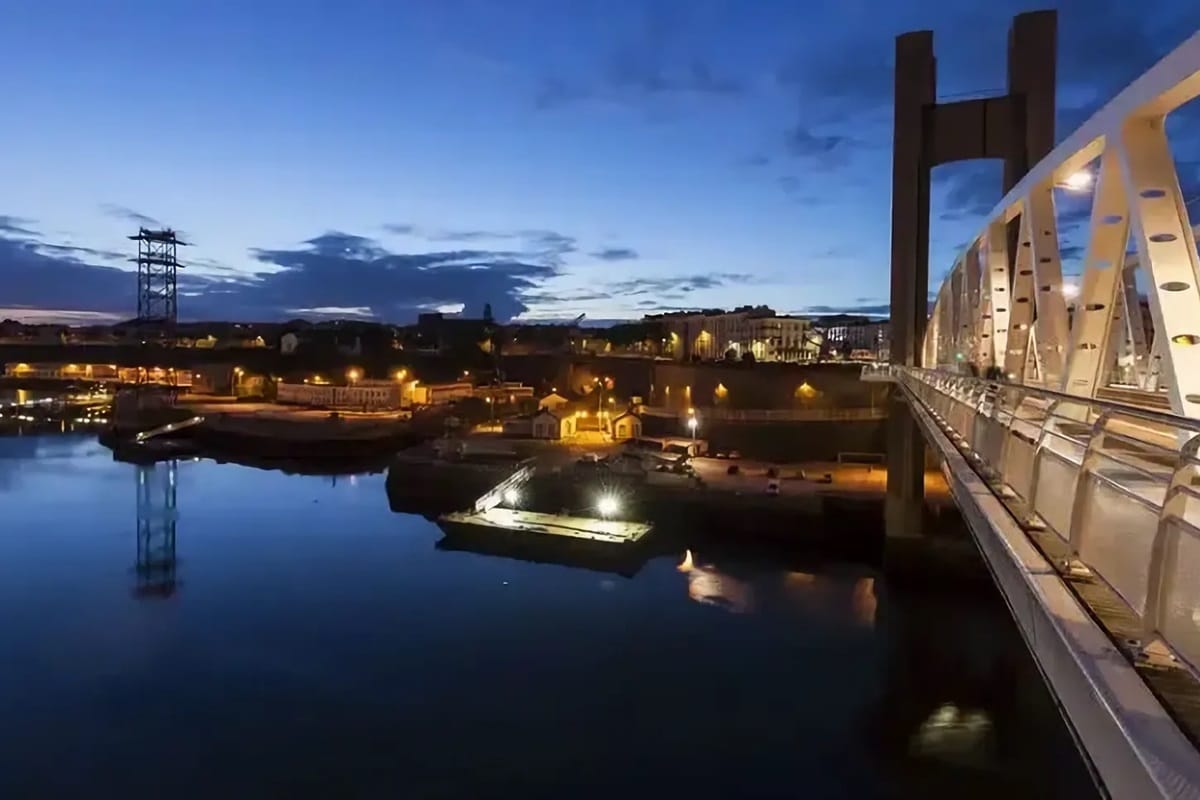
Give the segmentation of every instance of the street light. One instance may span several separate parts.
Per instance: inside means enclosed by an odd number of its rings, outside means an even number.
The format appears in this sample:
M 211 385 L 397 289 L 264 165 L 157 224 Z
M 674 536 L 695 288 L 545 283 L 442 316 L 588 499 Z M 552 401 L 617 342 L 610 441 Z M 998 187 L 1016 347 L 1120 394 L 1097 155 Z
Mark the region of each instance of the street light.
M 352 368 L 347 371 L 347 378 L 352 384 L 358 380 L 361 376 L 361 372 L 356 368 Z
M 691 416 L 688 420 L 687 425 L 691 431 L 694 444 L 696 440 L 696 434 L 698 426 L 698 420 L 695 416 Z

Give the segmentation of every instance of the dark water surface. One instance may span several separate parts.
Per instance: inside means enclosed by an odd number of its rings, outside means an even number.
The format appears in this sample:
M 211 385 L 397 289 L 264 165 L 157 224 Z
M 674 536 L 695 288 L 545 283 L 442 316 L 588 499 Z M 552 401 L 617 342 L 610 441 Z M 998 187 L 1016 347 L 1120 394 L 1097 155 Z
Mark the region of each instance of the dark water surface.
M 969 592 L 892 590 L 875 567 L 739 555 L 736 546 L 716 557 L 688 548 L 647 561 L 634 577 L 437 549 L 441 530 L 421 517 L 389 512 L 383 475 L 309 478 L 204 461 L 179 463 L 174 472 L 176 511 L 170 512 L 171 470 L 114 463 L 106 450 L 84 437 L 0 437 L 0 797 L 537 797 L 1095 797 L 1086 771 L 995 590 Z M 168 536 L 175 519 L 174 561 Z

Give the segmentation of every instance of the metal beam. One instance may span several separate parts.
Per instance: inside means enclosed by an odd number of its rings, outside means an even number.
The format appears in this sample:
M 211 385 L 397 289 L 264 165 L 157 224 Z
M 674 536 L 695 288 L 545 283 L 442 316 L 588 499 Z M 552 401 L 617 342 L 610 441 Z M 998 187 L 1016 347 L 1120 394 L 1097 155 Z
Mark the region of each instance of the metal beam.
M 1009 317 L 1009 330 L 1004 370 L 1007 377 L 1011 380 L 1022 382 L 1026 367 L 1026 351 L 1029 345 L 1034 309 L 1034 276 L 1032 261 L 1031 233 L 1029 215 L 1022 213 L 1015 265 L 1016 274 L 1013 279 L 1012 302 Z
M 1007 233 L 1006 226 L 1003 222 L 990 224 L 987 230 L 987 265 L 989 292 L 991 300 L 991 349 L 993 365 L 1004 369 L 1006 363 L 1009 340 L 1010 308 L 1011 304 L 1009 266 L 1009 256 L 1007 250 Z
M 1060 389 L 1064 375 L 1065 351 L 1069 338 L 1066 305 L 1062 290 L 1062 278 L 1052 186 L 1047 184 L 1032 191 L 1029 197 L 1029 227 L 1020 244 L 1030 243 L 1035 286 L 1034 301 L 1038 364 L 1041 369 L 1041 383 L 1049 388 Z
M 1114 151 L 1105 151 L 1101 159 L 1090 220 L 1090 233 L 1080 291 L 1076 306 L 1063 392 L 1090 398 L 1107 382 L 1104 372 L 1113 355 L 1111 332 L 1117 312 L 1122 286 L 1123 265 L 1128 239 L 1128 208 L 1118 159 Z
M 1120 142 L 1115 144 L 1130 202 L 1130 216 L 1137 244 L 1139 264 L 1150 282 L 1148 293 L 1155 332 L 1155 355 L 1161 357 L 1159 368 L 1169 379 L 1169 393 L 1173 412 L 1184 416 L 1200 418 L 1200 270 L 1195 241 L 1164 128 L 1164 117 L 1137 117 L 1125 123 Z M 1195 77 L 1200 88 L 1199 70 Z

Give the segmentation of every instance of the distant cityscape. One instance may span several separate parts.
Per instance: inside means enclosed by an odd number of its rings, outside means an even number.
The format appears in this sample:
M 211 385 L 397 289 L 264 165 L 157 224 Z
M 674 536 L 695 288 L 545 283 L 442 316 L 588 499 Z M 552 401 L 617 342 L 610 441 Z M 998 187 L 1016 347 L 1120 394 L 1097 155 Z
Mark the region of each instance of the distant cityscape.
M 486 313 L 478 318 L 432 312 L 421 314 L 414 325 L 394 325 L 358 320 L 309 321 L 300 319 L 277 323 L 243 322 L 180 322 L 168 327 L 146 325 L 135 320 L 109 325 L 30 324 L 11 319 L 0 320 L 0 345 L 134 345 L 152 342 L 175 347 L 218 350 L 239 349 L 274 349 L 285 355 L 337 351 L 349 356 L 373 351 L 392 350 L 452 356 L 475 350 L 494 355 L 575 354 L 664 358 L 679 361 L 741 361 L 804 363 L 826 360 L 887 361 L 889 348 L 888 321 L 859 315 L 838 314 L 809 317 L 779 314 L 765 305 L 647 315 L 642 320 L 603 327 L 586 327 L 579 322 L 560 324 L 497 323 Z

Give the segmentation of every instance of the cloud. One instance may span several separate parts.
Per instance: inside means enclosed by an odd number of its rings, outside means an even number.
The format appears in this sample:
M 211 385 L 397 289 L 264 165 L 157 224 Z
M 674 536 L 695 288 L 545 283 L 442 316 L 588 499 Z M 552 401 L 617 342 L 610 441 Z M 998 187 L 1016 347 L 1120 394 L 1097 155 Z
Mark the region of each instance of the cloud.
M 814 133 L 811 128 L 802 124 L 797 124 L 786 132 L 786 145 L 789 152 L 796 157 L 807 158 L 816 157 L 827 163 L 830 156 L 850 146 L 854 141 L 850 136 L 838 134 L 819 135 Z
M 538 86 L 534 99 L 534 107 L 539 110 L 550 111 L 588 99 L 593 95 L 593 91 L 583 86 L 571 85 L 556 77 L 550 77 L 542 80 Z
M 147 228 L 162 228 L 167 227 L 157 219 L 121 205 L 110 203 L 101 203 L 100 210 L 106 215 L 114 218 L 127 220 Z
M 116 313 L 43 308 L 17 307 L 0 307 L 0 319 L 12 319 L 25 324 L 49 324 L 78 326 L 83 325 L 98 325 L 113 324 L 127 319 L 130 315 L 121 315 Z
M 522 297 L 523 302 L 533 304 L 540 304 L 544 303 L 559 304 L 580 303 L 611 299 L 612 295 L 608 292 L 595 290 L 582 290 L 578 291 L 565 291 L 545 292 L 537 291 L 525 293 Z
M 301 313 L 319 317 L 342 316 L 403 322 L 430 308 L 445 306 L 478 310 L 490 302 L 497 318 L 506 319 L 527 309 L 523 297 L 557 274 L 564 251 L 574 246 L 573 238 L 541 230 L 525 232 L 526 246 L 514 251 L 451 249 L 412 253 L 394 253 L 368 237 L 334 231 L 310 238 L 294 248 L 251 250 L 251 258 L 271 269 L 235 275 L 223 272 L 212 274 L 179 273 L 180 316 L 187 319 L 285 319 Z M 96 263 L 96 256 L 114 255 L 100 250 L 52 242 L 22 239 L 0 232 L 0 278 L 6 303 L 38 314 L 52 308 L 130 318 L 135 314 L 137 277 L 133 271 Z
M 958 221 L 987 216 L 1002 197 L 1002 164 L 998 161 L 971 161 L 939 167 L 934 173 L 932 181 L 942 193 L 940 199 L 938 217 L 944 221 Z
M 829 314 L 851 314 L 869 316 L 888 316 L 890 312 L 890 304 L 866 304 L 860 305 L 834 306 L 830 305 L 812 305 L 803 309 L 803 313 L 824 315 Z
M 410 223 L 394 223 L 381 226 L 385 231 L 402 235 L 416 236 L 430 242 L 470 243 L 507 241 L 520 243 L 514 250 L 498 251 L 514 257 L 530 251 L 561 261 L 563 257 L 578 250 L 578 243 L 576 237 L 545 229 L 525 229 L 506 231 L 479 229 L 428 229 Z
M 576 103 L 596 100 L 624 105 L 643 105 L 681 97 L 706 98 L 733 98 L 743 95 L 748 89 L 743 81 L 718 69 L 708 57 L 683 44 L 681 40 L 689 21 L 688 14 L 680 14 L 662 5 L 650 8 L 642 13 L 637 31 L 613 49 L 594 67 L 591 75 L 568 81 L 560 75 L 547 76 L 538 83 L 534 99 L 535 107 L 542 110 L 558 109 Z
M 238 288 L 235 302 L 276 313 L 297 308 L 349 308 L 369 312 L 384 320 L 406 320 L 433 306 L 461 304 L 469 309 L 480 309 L 489 302 L 498 320 L 510 318 L 526 310 L 522 295 L 558 273 L 556 260 L 563 247 L 562 238 L 543 231 L 536 248 L 523 253 L 467 249 L 397 254 L 364 237 L 333 231 L 306 241 L 300 249 L 254 250 L 253 257 L 278 271 L 257 274 L 255 285 Z
M 654 293 L 660 294 L 660 299 L 667 297 L 666 293 L 673 292 L 689 293 L 696 290 L 716 288 L 731 283 L 745 283 L 754 280 L 752 275 L 741 273 L 707 273 L 698 275 L 655 278 L 637 278 L 615 282 L 610 285 L 610 292 L 613 297 L 638 295 Z
M 4 297 L 7 304 L 35 309 L 70 309 L 81 311 L 119 313 L 126 310 L 129 317 L 135 314 L 137 281 L 135 273 L 114 267 L 88 264 L 78 259 L 76 253 L 63 254 L 54 252 L 53 244 L 16 238 L 0 233 L 0 285 L 4 286 Z
M 595 258 L 609 262 L 629 260 L 634 260 L 639 257 L 638 253 L 634 250 L 630 248 L 620 247 L 609 247 L 590 253 Z
M 36 231 L 29 227 L 34 224 L 32 220 L 19 217 L 4 215 L 0 215 L 0 234 L 15 236 L 29 236 L 33 237 L 41 235 Z
M 743 93 L 744 87 L 740 82 L 728 77 L 717 76 L 708 62 L 698 58 L 693 59 L 685 68 L 671 68 L 661 61 L 661 52 L 653 48 L 627 48 L 619 53 L 610 62 L 606 77 L 608 85 L 613 89 L 645 95 L 684 94 L 735 96 Z
M 287 313 L 311 317 L 340 318 L 352 317 L 368 319 L 373 319 L 375 315 L 371 308 L 366 306 L 352 307 L 326 306 L 317 306 L 319 307 L 287 309 Z
M 1060 260 L 1065 261 L 1074 261 L 1081 260 L 1085 254 L 1085 246 L 1076 244 L 1060 245 L 1059 252 Z
M 57 244 L 38 242 L 37 247 L 38 251 L 56 256 L 77 260 L 88 259 L 98 259 L 108 261 L 129 261 L 129 254 L 81 246 Z

